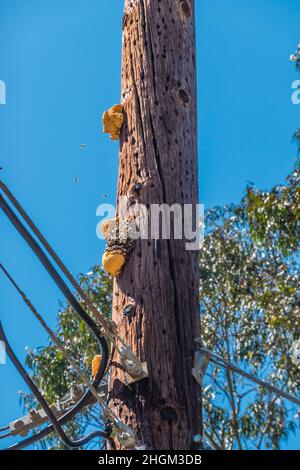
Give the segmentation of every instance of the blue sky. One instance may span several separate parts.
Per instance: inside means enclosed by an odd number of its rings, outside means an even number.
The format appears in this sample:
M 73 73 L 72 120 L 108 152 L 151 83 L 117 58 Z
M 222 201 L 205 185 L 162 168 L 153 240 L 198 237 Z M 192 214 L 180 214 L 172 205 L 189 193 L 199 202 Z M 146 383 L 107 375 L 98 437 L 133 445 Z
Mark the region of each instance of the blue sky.
M 100 261 L 104 245 L 96 237 L 96 207 L 104 202 L 103 193 L 109 194 L 105 202 L 115 203 L 118 156 L 118 145 L 102 134 L 101 117 L 104 110 L 119 101 L 120 89 L 122 0 L 0 0 L 0 79 L 7 83 L 7 104 L 0 106 L 0 166 L 4 167 L 1 177 L 17 196 L 74 274 L 88 271 L 90 266 Z M 201 203 L 208 207 L 240 200 L 247 181 L 252 181 L 263 189 L 283 181 L 294 164 L 296 150 L 291 143 L 291 135 L 299 125 L 299 108 L 291 103 L 291 85 L 298 77 L 288 58 L 299 42 L 300 3 L 293 0 L 196 0 L 197 12 L 199 127 L 199 179 Z M 60 295 L 20 238 L 0 213 L 1 260 L 16 278 L 51 325 L 55 325 Z M 24 358 L 26 344 L 33 348 L 46 343 L 46 336 L 1 276 L 0 285 L 0 316 L 9 337 L 20 357 Z M 21 412 L 17 391 L 25 387 L 11 365 L 0 366 L 1 426 L 18 417 Z M 296 439 L 290 439 L 290 448 L 300 448 Z M 74 177 L 79 177 L 79 184 L 73 184 Z M 83 150 L 79 149 L 82 142 L 88 146 Z

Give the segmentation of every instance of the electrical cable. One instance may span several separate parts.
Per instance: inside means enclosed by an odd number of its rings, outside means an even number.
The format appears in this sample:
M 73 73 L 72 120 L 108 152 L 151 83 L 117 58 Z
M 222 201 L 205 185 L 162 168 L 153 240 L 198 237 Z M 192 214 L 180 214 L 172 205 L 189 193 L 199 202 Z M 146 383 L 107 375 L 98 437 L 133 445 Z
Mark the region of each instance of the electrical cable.
M 34 444 L 40 441 L 45 438 L 49 435 L 55 430 L 53 425 L 50 424 L 44 428 L 33 435 L 29 437 L 24 439 L 18 443 L 9 446 L 7 450 L 21 450 Z M 67 423 L 76 417 L 76 415 L 80 413 L 90 400 L 90 391 L 87 391 L 84 397 L 69 411 L 58 420 L 59 424 L 65 424 Z M 95 386 L 95 381 L 93 385 Z
M 75 289 L 79 294 L 84 302 L 89 308 L 115 345 L 115 337 L 125 346 L 124 341 L 119 336 L 116 330 L 116 325 L 110 320 L 105 317 L 91 301 L 72 275 L 59 257 L 33 222 L 21 205 L 13 195 L 5 184 L 0 179 L 0 187 L 18 212 L 31 229 L 42 245 L 58 266 Z
M 102 327 L 103 332 L 109 337 L 114 347 L 120 353 L 123 363 L 129 374 L 135 370 L 143 369 L 140 361 L 126 345 L 117 332 L 117 328 L 114 322 L 103 316 L 90 300 L 61 261 L 15 198 L 5 185 L 0 180 L 0 187 L 20 214 L 44 247 L 77 291 L 86 305 L 88 305 Z M 98 326 L 85 311 L 80 304 L 39 245 L 0 193 L 0 207 L 13 225 L 35 254 L 61 291 L 79 316 L 90 328 L 96 336 Z M 110 417 L 113 421 L 117 429 L 127 436 L 127 440 L 130 445 L 133 441 L 132 430 L 127 426 L 101 401 L 96 392 L 96 398 L 106 417 Z M 124 347 L 121 351 L 116 343 L 118 339 Z M 93 395 L 95 390 L 90 390 Z M 107 360 L 104 367 L 107 368 Z
M 97 387 L 105 374 L 108 361 L 108 347 L 105 339 L 98 333 L 99 329 L 97 324 L 92 319 L 83 309 L 63 280 L 40 247 L 18 218 L 0 194 L 0 206 L 3 211 L 37 256 L 49 274 L 82 320 L 87 324 L 92 331 L 100 346 L 102 359 L 101 364 L 97 378 Z M 90 400 L 91 396 L 91 392 L 89 390 L 76 406 L 74 411 L 76 416 L 78 409 L 82 410 L 83 404 Z M 73 410 L 72 410 L 64 416 L 72 416 Z M 54 424 L 52 429 L 48 432 L 51 432 L 54 428 Z M 59 420 L 62 422 L 64 417 Z
M 5 427 L 0 428 L 0 433 L 1 433 L 8 430 L 9 428 L 9 426 L 5 426 Z
M 83 321 L 87 324 L 94 334 L 97 339 L 98 336 L 98 326 L 93 320 L 85 311 L 75 297 L 61 277 L 41 248 L 16 215 L 0 194 L 0 207 L 13 225 L 30 247 L 54 281 L 76 312 Z M 97 392 L 95 396 L 97 400 Z M 6 273 L 5 268 L 4 271 Z
M 17 230 L 30 247 L 53 280 L 82 320 L 88 325 L 95 335 L 97 337 L 98 326 L 85 311 L 70 290 L 59 274 L 35 240 L 3 198 L 0 194 L 0 207 Z
M 256 377 L 251 374 L 246 372 L 235 365 L 229 362 L 217 355 L 211 352 L 204 348 L 201 348 L 201 351 L 205 352 L 209 356 L 211 361 L 217 365 L 226 368 L 231 369 L 235 373 L 240 375 L 268 390 L 286 399 L 291 402 L 295 403 L 296 405 L 300 406 L 300 400 L 286 392 L 285 392 L 274 386 Z
M 61 342 L 52 330 L 47 324 L 43 318 L 38 312 L 37 310 L 26 296 L 24 292 L 20 288 L 2 264 L 0 262 L 0 268 L 16 290 L 19 294 L 25 303 L 42 326 L 49 335 L 52 340 L 56 345 L 66 359 L 71 365 L 75 371 L 82 381 L 91 392 L 97 401 L 99 399 L 97 390 L 91 385 L 89 381 L 76 362 L 70 355 L 64 347 Z
M 12 434 L 11 432 L 8 433 L 4 434 L 0 436 L 0 440 L 7 438 L 13 435 Z
M 0 187 L 14 207 L 19 213 L 30 228 L 43 247 L 48 253 L 59 267 L 66 277 L 76 290 L 84 303 L 90 310 L 92 316 L 98 321 L 102 328 L 104 333 L 108 336 L 115 348 L 119 353 L 121 358 L 121 362 L 129 375 L 135 378 L 143 372 L 143 366 L 140 360 L 126 344 L 120 336 L 118 332 L 116 323 L 102 314 L 90 299 L 71 274 L 58 256 L 19 203 L 4 183 L 0 179 Z M 33 237 L 29 233 L 6 202 L 4 198 L 0 194 L 0 206 L 9 219 L 13 224 L 35 253 L 49 273 L 49 262 L 53 273 L 54 268 L 47 257 L 48 267 L 43 261 L 41 256 L 46 256 Z M 76 311 L 76 309 L 68 297 L 69 289 L 60 277 L 60 290 L 63 284 L 64 294 Z M 123 347 L 118 345 L 118 340 Z M 57 282 L 52 275 L 53 279 Z
M 0 324 L 0 338 L 4 343 L 6 347 L 6 351 L 8 356 L 11 360 L 21 376 L 36 398 L 44 411 L 51 422 L 53 427 L 65 445 L 71 449 L 80 447 L 84 445 L 94 438 L 99 437 L 106 438 L 108 437 L 106 433 L 102 431 L 96 431 L 91 433 L 87 436 L 81 439 L 74 441 L 69 438 L 64 431 L 60 422 L 56 418 L 53 412 L 40 392 L 18 359 L 10 345 L 7 340 L 1 321 Z

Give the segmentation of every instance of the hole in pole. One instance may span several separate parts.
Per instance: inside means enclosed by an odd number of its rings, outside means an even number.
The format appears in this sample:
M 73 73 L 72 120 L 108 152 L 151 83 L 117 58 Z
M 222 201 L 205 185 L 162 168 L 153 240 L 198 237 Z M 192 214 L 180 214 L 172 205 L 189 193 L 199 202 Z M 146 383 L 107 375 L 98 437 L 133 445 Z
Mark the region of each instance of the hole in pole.
M 182 0 L 180 3 L 180 7 L 181 11 L 187 20 L 188 19 L 191 17 L 191 9 L 189 4 L 186 0 Z
M 187 91 L 182 88 L 180 88 L 178 92 L 178 95 L 180 99 L 184 105 L 184 106 L 188 104 L 190 100 L 189 93 L 188 95 Z
M 178 418 L 178 415 L 176 411 L 173 407 L 169 406 L 166 406 L 162 408 L 160 412 L 160 416 L 162 421 L 166 421 L 170 423 L 173 422 L 177 422 Z

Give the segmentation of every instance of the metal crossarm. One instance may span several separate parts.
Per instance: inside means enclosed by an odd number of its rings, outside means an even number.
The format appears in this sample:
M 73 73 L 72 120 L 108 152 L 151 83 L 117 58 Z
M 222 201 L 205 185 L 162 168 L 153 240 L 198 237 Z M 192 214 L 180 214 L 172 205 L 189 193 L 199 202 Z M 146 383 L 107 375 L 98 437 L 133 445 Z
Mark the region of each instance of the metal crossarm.
M 0 179 L 0 188 L 30 228 L 41 244 L 58 266 L 80 296 L 84 303 L 90 310 L 95 319 L 99 322 L 105 334 L 109 337 L 113 344 L 120 354 L 121 360 L 124 355 L 124 351 L 129 351 L 128 347 L 118 333 L 116 324 L 111 320 L 105 317 L 91 301 L 64 264 L 23 208 L 5 184 Z M 57 273 L 33 237 L 32 237 L 2 196 L 0 194 L 0 207 L 10 220 L 38 257 L 46 269 L 74 308 L 74 300 L 79 305 L 76 299 L 69 300 L 70 291 L 61 278 L 57 279 Z M 146 364 L 142 364 L 139 358 L 130 350 L 130 360 L 124 360 L 122 364 L 133 381 L 141 380 L 148 376 Z M 119 348 L 118 341 L 122 344 L 123 348 Z
M 29 246 L 65 297 L 78 315 L 88 326 L 96 339 L 100 349 L 101 363 L 97 375 L 92 384 L 86 378 L 77 364 L 73 359 L 60 341 L 15 282 L 1 263 L 0 268 L 12 283 L 34 315 L 48 333 L 53 341 L 63 354 L 66 359 L 81 378 L 87 390 L 82 398 L 69 410 L 61 416 L 59 410 L 48 405 L 39 391 L 8 345 L 4 332 L 1 326 L 1 333 L 10 352 L 9 356 L 42 407 L 43 413 L 32 413 L 28 419 L 29 427 L 34 428 L 34 424 L 48 421 L 52 423 L 34 435 L 10 447 L 10 449 L 22 449 L 42 439 L 55 430 L 69 448 L 81 446 L 97 435 L 108 435 L 94 433 L 78 441 L 69 440 L 61 426 L 74 418 L 82 409 L 93 401 L 98 402 L 105 418 L 109 418 L 114 430 L 114 434 L 119 441 L 123 448 L 133 448 L 135 444 L 135 436 L 131 429 L 123 423 L 119 419 L 104 403 L 105 397 L 99 395 L 97 388 L 107 370 L 109 362 L 109 355 L 107 341 L 102 335 L 106 335 L 111 341 L 113 350 L 117 349 L 120 354 L 122 364 L 130 377 L 131 381 L 137 381 L 147 377 L 147 368 L 118 335 L 115 323 L 104 316 L 90 300 L 38 229 L 4 183 L 0 181 L 0 188 L 33 233 L 32 235 L 0 192 L 0 207 L 9 220 Z M 79 302 L 48 257 L 45 252 L 49 254 L 61 271 L 76 290 L 92 317 L 87 312 Z M 26 422 L 25 426 L 23 436 L 27 433 Z M 0 433 L 0 439 L 7 436 Z M 121 347 L 117 344 L 119 340 Z
M 15 354 L 6 337 L 1 322 L 0 323 L 0 338 L 5 344 L 7 353 L 9 357 L 20 374 L 38 401 L 43 410 L 52 424 L 54 429 L 67 447 L 71 449 L 74 448 L 78 448 L 84 445 L 94 438 L 99 437 L 103 437 L 107 438 L 107 434 L 102 431 L 98 431 L 91 433 L 87 436 L 81 439 L 74 441 L 69 438 L 64 431 L 60 422 L 56 418 L 54 410 L 49 406 L 44 398 L 20 362 Z

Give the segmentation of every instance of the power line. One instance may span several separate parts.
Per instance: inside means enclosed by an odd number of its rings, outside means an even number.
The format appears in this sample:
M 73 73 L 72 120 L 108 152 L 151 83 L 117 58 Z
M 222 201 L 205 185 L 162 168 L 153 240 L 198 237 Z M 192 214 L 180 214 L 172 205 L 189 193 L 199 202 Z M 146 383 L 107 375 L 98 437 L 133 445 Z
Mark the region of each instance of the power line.
M 90 310 L 93 316 L 97 319 L 106 335 L 109 337 L 116 349 L 120 354 L 122 364 L 131 378 L 135 381 L 145 378 L 145 372 L 142 364 L 140 360 L 126 344 L 120 336 L 118 332 L 116 323 L 103 315 L 89 298 L 39 230 L 33 222 L 20 204 L 4 183 L 0 179 L 0 187 L 16 210 L 30 228 L 43 247 L 48 253 L 75 289 L 80 296 L 84 303 Z M 49 260 L 46 256 L 44 252 L 1 195 L 0 196 L 0 206 L 3 211 L 15 228 L 21 235 L 38 258 L 78 314 L 86 315 L 83 309 L 68 287 Z M 123 347 L 119 348 L 117 341 L 121 343 Z
M 96 378 L 102 377 L 107 369 L 108 359 L 108 343 L 102 335 L 106 334 L 111 340 L 113 346 L 120 354 L 122 365 L 133 381 L 137 381 L 147 376 L 140 360 L 119 336 L 116 325 L 113 321 L 105 317 L 98 309 L 79 285 L 18 202 L 1 180 L 0 187 L 16 210 L 33 232 L 33 236 L 18 216 L 6 201 L 0 193 L 0 207 L 9 220 L 29 246 L 80 318 L 84 321 L 94 334 L 101 351 L 101 362 Z M 41 315 L 37 311 L 2 265 L 0 265 L 2 270 L 14 286 L 34 315 L 48 333 L 54 342 L 76 371 L 88 388 L 86 395 L 90 400 L 91 394 L 95 397 L 101 408 L 105 417 L 111 420 L 116 436 L 121 446 L 127 449 L 136 447 L 136 437 L 131 428 L 121 421 L 119 417 L 100 398 L 97 392 L 97 387 L 100 381 L 96 384 L 90 384 L 76 363 L 68 353 L 54 333 L 48 326 Z M 11 357 L 17 369 L 34 393 L 52 424 L 52 426 L 67 443 L 68 439 L 60 425 L 61 421 L 57 421 L 48 405 L 10 348 Z M 96 323 L 82 306 L 78 299 L 72 292 L 45 252 L 42 247 L 46 250 L 72 285 L 99 322 L 102 328 Z M 83 402 L 83 398 L 76 406 L 76 415 Z M 122 345 L 121 350 L 117 344 L 118 340 Z M 2 336 L 5 337 L 3 329 Z
M 0 436 L 0 440 L 7 438 L 12 436 L 12 434 L 13 433 L 9 432 L 5 434 L 1 434 Z M 9 430 L 9 427 L 8 428 Z
M 94 385 L 90 383 L 74 360 L 66 350 L 57 337 L 24 293 L 1 263 L 0 264 L 0 268 L 22 298 L 25 303 L 42 326 L 46 330 L 50 337 L 64 356 L 74 369 L 102 409 L 104 416 L 109 417 L 112 421 L 116 429 L 124 435 L 128 435 L 128 442 L 131 438 L 131 429 L 120 421 L 118 417 L 105 405 L 103 397 L 100 397 Z M 101 370 L 102 377 L 107 368 L 108 360 L 108 356 L 103 357 L 101 353 L 101 360 L 99 370 Z M 26 382 L 29 383 L 30 379 L 26 376 L 24 371 L 12 353 L 12 357 L 17 368 Z M 54 422 L 53 419 L 49 418 L 57 432 L 59 428 L 61 433 L 60 436 L 62 437 L 62 431 L 59 422 Z M 49 411 L 43 404 L 42 406 L 46 414 L 48 415 Z M 99 335 L 96 339 L 102 338 L 106 345 L 106 341 Z M 64 434 L 64 438 L 67 443 L 67 438 Z M 78 446 L 74 441 L 74 447 Z M 34 393 L 37 397 L 35 388 Z M 35 385 L 31 383 L 32 388 Z M 122 437 L 121 433 L 118 438 Z M 93 320 L 89 320 L 93 323 Z
M 48 334 L 57 347 L 62 353 L 66 359 L 71 365 L 81 379 L 86 387 L 88 388 L 98 403 L 100 399 L 98 392 L 92 385 L 80 368 L 76 362 L 64 347 L 61 342 L 55 334 L 47 324 L 43 318 L 38 312 L 31 302 L 20 288 L 15 281 L 0 262 L 0 268 L 22 298 L 25 303 L 42 326 Z
M 101 313 L 98 309 L 88 297 L 57 254 L 28 215 L 24 209 L 5 184 L 0 179 L 0 187 L 15 208 L 19 213 L 43 246 L 69 281 L 79 294 L 84 302 L 91 310 L 96 319 L 97 319 L 112 341 L 115 342 L 115 338 L 119 339 L 123 345 L 124 341 L 119 336 L 116 330 L 115 324 Z M 7 209 L 5 201 L 1 198 L 5 208 Z M 8 215 L 4 208 L 3 209 L 7 216 Z
M 204 348 L 201 348 L 201 351 L 205 352 L 210 358 L 211 362 L 224 368 L 227 368 L 231 370 L 235 373 L 240 375 L 268 390 L 294 403 L 300 407 L 300 400 L 297 398 L 282 390 L 275 386 L 268 383 L 241 369 L 235 365 L 227 361 L 221 357 L 211 352 Z
M 53 411 L 27 372 L 18 359 L 8 341 L 5 335 L 1 322 L 0 323 L 0 338 L 4 341 L 6 348 L 7 353 L 9 357 L 18 371 L 21 376 L 34 395 L 37 400 L 51 422 L 55 430 L 64 443 L 68 448 L 77 448 L 81 447 L 91 440 L 97 437 L 109 437 L 102 431 L 98 431 L 90 433 L 89 435 L 85 437 L 75 441 L 69 438 L 63 429 L 61 423 L 56 417 Z

